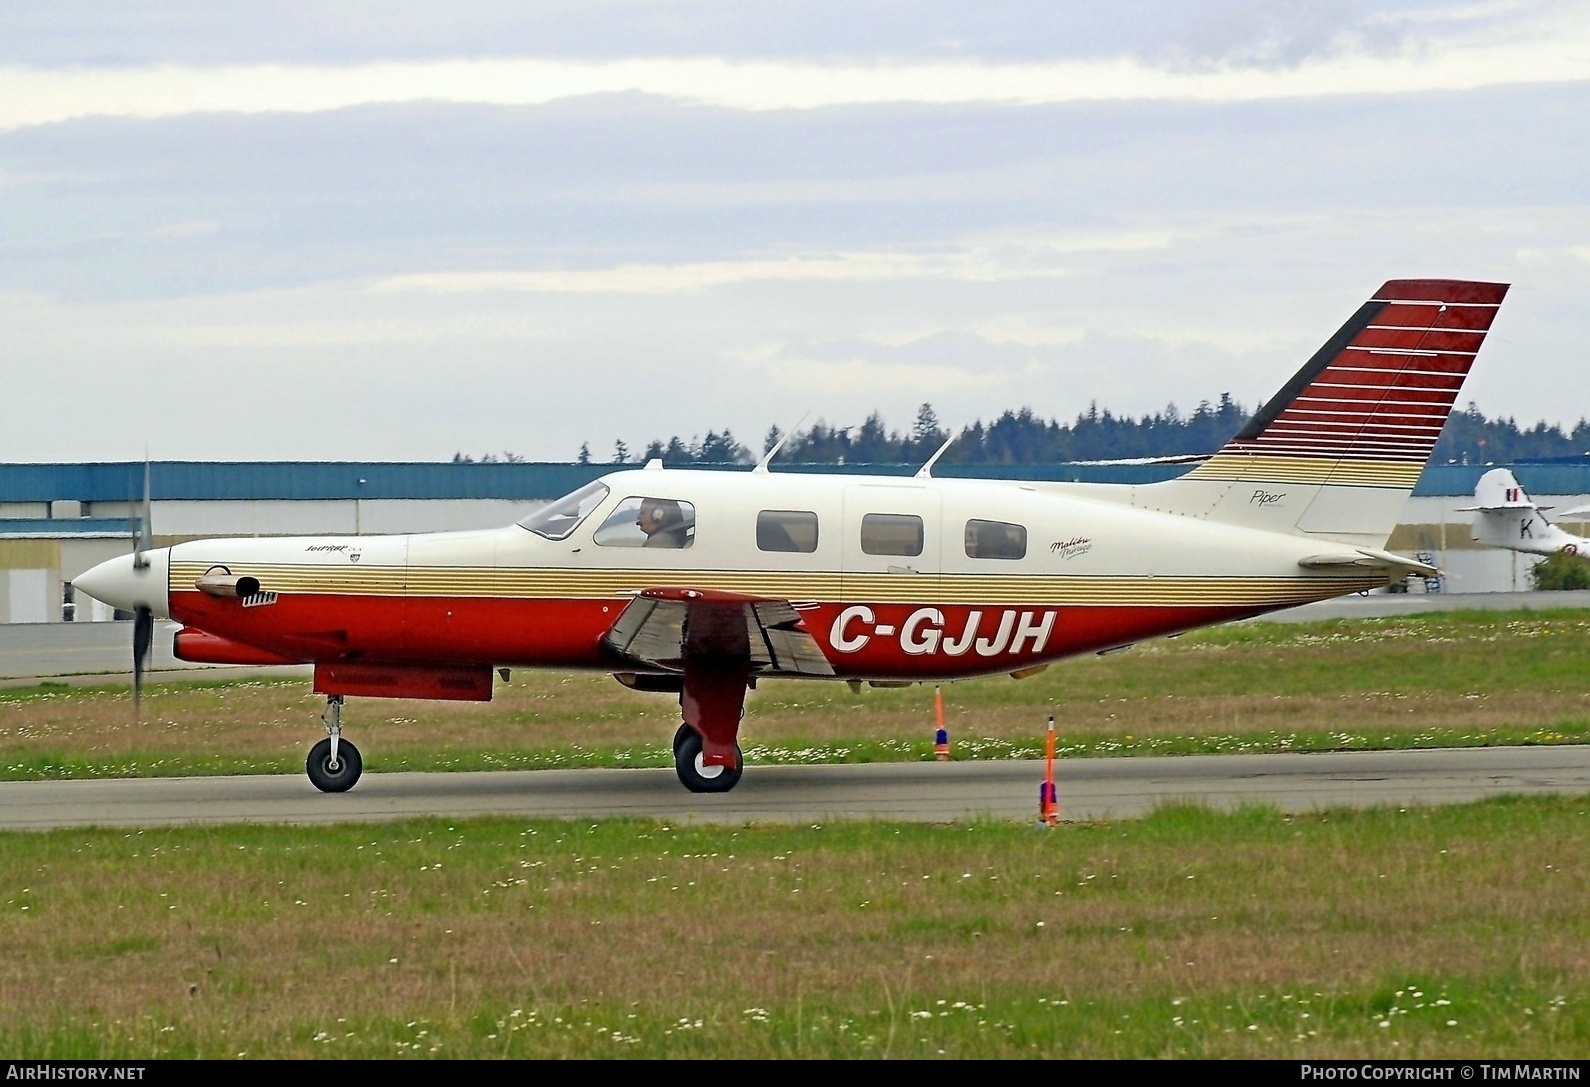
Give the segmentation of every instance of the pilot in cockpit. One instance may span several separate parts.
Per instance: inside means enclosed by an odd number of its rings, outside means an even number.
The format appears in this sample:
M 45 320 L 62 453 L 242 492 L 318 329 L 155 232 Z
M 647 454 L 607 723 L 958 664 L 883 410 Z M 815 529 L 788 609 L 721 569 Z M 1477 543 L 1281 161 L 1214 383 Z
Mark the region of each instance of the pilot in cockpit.
M 642 502 L 635 524 L 647 535 L 642 547 L 681 549 L 689 546 L 692 525 L 677 502 L 663 499 L 647 499 Z

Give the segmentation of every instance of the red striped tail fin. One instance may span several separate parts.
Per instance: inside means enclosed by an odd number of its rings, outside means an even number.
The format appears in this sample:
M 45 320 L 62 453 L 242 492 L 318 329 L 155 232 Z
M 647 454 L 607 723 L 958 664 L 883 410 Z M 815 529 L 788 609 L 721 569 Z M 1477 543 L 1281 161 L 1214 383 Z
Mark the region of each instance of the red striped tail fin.
M 1420 475 L 1506 293 L 1508 284 L 1445 280 L 1396 280 L 1385 283 L 1228 444 L 1184 479 L 1197 479 L 1410 490 Z
M 1175 479 L 1130 489 L 1127 501 L 1146 508 L 1270 531 L 1319 537 L 1382 549 L 1428 459 L 1507 290 L 1506 284 L 1443 280 L 1394 280 L 1381 287 L 1229 443 L 1191 472 Z

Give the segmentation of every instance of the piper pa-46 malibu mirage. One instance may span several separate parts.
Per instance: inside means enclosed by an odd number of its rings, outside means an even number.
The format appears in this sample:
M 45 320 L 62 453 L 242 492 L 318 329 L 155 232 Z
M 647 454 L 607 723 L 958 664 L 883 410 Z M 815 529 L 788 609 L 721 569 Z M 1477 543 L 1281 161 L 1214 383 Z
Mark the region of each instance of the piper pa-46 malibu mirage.
M 345 696 L 490 700 L 494 668 L 532 666 L 609 671 L 630 688 L 678 695 L 684 720 L 673 741 L 678 777 L 693 792 L 723 792 L 735 786 L 744 770 L 737 738 L 747 690 L 766 677 L 891 682 L 1029 673 L 1057 659 L 1369 589 L 1437 570 L 1383 550 L 1508 288 L 1505 284 L 1435 280 L 1388 281 L 1223 448 L 1182 477 L 1145 486 L 934 479 L 931 460 L 914 478 L 768 473 L 774 449 L 751 472 L 668 470 L 658 463 L 608 474 L 506 529 L 403 536 L 215 539 L 152 549 L 145 528 L 134 553 L 99 565 L 74 583 L 101 601 L 135 612 L 135 686 L 157 616 L 181 621 L 174 653 L 188 662 L 312 665 L 329 735 L 310 751 L 307 773 L 320 790 L 342 791 L 357 782 L 363 761 L 340 729 Z

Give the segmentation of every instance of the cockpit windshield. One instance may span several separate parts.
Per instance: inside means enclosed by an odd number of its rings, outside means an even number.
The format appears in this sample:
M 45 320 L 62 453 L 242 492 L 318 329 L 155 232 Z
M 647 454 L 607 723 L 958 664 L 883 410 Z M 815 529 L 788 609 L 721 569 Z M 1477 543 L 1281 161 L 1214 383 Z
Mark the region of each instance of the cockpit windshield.
M 562 540 L 569 536 L 575 529 L 609 494 L 609 488 L 600 481 L 594 481 L 572 493 L 540 509 L 518 522 L 519 526 L 550 540 Z

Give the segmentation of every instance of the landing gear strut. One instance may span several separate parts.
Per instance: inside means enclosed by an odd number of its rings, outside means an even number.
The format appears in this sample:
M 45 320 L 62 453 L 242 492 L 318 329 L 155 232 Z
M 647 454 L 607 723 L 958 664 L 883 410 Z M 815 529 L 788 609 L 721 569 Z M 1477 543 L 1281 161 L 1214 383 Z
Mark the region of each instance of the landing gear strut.
M 700 793 L 721 793 L 733 789 L 743 775 L 743 759 L 737 736 L 750 676 L 749 662 L 743 657 L 702 657 L 687 658 L 681 692 L 681 706 L 684 722 L 674 736 L 675 767 L 680 781 L 689 791 Z
M 306 763 L 306 770 L 311 783 L 324 792 L 342 792 L 351 788 L 362 774 L 362 758 L 357 748 L 350 742 L 342 739 L 341 715 L 344 699 L 342 695 L 328 695 L 326 711 L 321 717 L 329 736 L 312 747 Z

